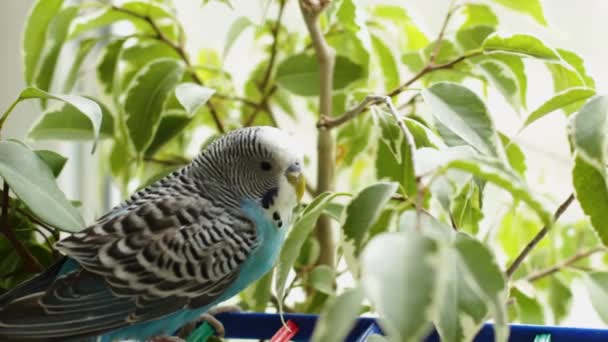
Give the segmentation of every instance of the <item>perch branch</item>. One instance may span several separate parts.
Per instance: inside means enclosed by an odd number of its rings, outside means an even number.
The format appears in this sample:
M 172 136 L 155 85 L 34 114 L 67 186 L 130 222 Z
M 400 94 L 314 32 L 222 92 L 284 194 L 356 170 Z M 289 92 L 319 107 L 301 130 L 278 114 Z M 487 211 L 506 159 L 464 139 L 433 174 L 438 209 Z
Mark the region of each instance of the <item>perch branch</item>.
M 538 243 L 544 238 L 549 231 L 551 227 L 552 223 L 549 223 L 542 228 L 523 249 L 516 258 L 513 262 L 508 268 L 506 272 L 507 277 L 511 277 L 520 266 L 524 260 Z M 566 210 L 574 200 L 574 194 L 570 194 L 566 200 L 557 208 L 553 216 L 553 222 L 557 221 L 559 218 Z
M 591 249 L 580 251 L 569 258 L 558 264 L 532 274 L 526 277 L 525 280 L 532 282 L 555 273 L 565 268 L 570 266 L 580 260 L 590 256 L 596 253 L 606 251 L 605 247 L 596 247 Z
M 319 19 L 320 15 L 330 2 L 326 0 L 319 0 L 314 2 L 310 0 L 300 0 L 300 9 L 311 39 L 319 65 L 320 84 L 319 107 L 320 117 L 332 115 L 332 95 L 335 58 L 335 52 L 328 44 L 321 30 Z M 317 140 L 317 153 L 318 157 L 317 168 L 317 183 L 316 190 L 320 193 L 335 190 L 335 142 L 331 131 L 319 126 Z M 318 219 L 315 234 L 320 244 L 320 255 L 318 260 L 319 264 L 327 265 L 333 269 L 336 263 L 336 238 L 333 233 L 331 220 L 327 215 L 323 215 Z
M 0 219 L 0 230 L 11 243 L 22 260 L 25 268 L 30 272 L 34 273 L 38 273 L 44 270 L 43 266 L 38 261 L 22 243 L 11 228 L 9 224 L 9 188 L 8 183 L 4 182 L 2 201 L 2 216 Z
M 165 35 L 153 19 L 149 16 L 140 14 L 131 10 L 113 5 L 110 7 L 115 10 L 146 21 L 155 33 L 156 37 L 155 38 L 175 50 L 188 67 L 192 67 L 190 60 L 184 47 L 183 43 L 179 44 L 174 42 Z M 205 104 L 211 113 L 213 120 L 219 132 L 225 133 L 225 128 L 214 105 L 210 100 Z M 195 82 L 202 85 L 203 83 L 199 76 L 194 72 L 192 72 L 192 76 Z

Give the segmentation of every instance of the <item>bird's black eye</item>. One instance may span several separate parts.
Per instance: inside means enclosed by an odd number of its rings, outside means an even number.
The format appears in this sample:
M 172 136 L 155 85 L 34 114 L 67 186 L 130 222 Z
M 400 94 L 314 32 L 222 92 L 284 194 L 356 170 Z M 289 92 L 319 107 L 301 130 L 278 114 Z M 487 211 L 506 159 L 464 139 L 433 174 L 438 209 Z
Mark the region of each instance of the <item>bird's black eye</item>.
M 272 166 L 271 166 L 270 162 L 266 161 L 262 161 L 260 165 L 261 169 L 265 171 L 267 171 L 271 170 Z

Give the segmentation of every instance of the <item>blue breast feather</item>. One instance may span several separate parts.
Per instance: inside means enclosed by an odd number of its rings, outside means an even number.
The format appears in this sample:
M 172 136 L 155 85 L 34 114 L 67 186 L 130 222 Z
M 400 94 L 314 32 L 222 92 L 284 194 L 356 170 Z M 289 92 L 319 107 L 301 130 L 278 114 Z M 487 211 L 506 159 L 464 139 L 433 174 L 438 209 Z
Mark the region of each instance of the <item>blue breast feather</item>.
M 204 307 L 193 310 L 181 310 L 162 318 L 126 327 L 113 331 L 94 340 L 101 342 L 109 342 L 122 339 L 129 339 L 144 340 L 154 336 L 173 335 L 183 324 L 195 320 L 202 314 L 217 304 L 230 298 L 242 291 L 249 285 L 264 275 L 274 266 L 284 239 L 286 228 L 278 229 L 265 215 L 260 205 L 252 201 L 245 201 L 241 204 L 241 208 L 255 223 L 259 242 L 258 246 L 243 264 L 236 280 L 232 285 L 228 287 L 222 296 L 212 303 Z M 80 266 L 70 259 L 63 267 L 59 274 L 63 274 L 77 270 Z

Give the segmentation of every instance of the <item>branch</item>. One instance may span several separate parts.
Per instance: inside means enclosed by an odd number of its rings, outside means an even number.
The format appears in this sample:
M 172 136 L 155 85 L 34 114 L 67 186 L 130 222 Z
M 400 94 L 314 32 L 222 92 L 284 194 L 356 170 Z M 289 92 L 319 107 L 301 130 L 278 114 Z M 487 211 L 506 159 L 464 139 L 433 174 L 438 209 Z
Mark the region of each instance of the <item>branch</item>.
M 329 3 L 329 0 L 299 0 L 300 8 L 316 54 L 319 65 L 320 84 L 319 105 L 320 117 L 332 115 L 332 96 L 335 59 L 335 52 L 328 44 L 321 30 L 319 22 L 319 16 Z M 334 190 L 335 186 L 335 142 L 330 130 L 319 127 L 317 139 L 317 184 L 316 189 L 319 193 Z M 315 230 L 315 234 L 320 244 L 320 255 L 317 263 L 329 266 L 334 269 L 336 265 L 336 238 L 333 233 L 331 219 L 323 214 L 318 220 Z
M 182 44 L 178 44 L 174 42 L 165 35 L 160 28 L 150 16 L 140 14 L 131 10 L 123 8 L 118 6 L 112 5 L 112 9 L 146 21 L 150 26 L 156 35 L 156 39 L 167 45 L 176 51 L 181 58 L 188 67 L 192 66 L 186 51 Z M 215 107 L 211 101 L 207 101 L 206 104 L 211 114 L 215 124 L 219 132 L 225 133 L 225 129 L 223 124 L 219 117 L 219 116 Z M 193 80 L 200 85 L 204 85 L 202 81 L 196 73 L 197 72 L 192 72 Z
M 255 108 L 259 108 L 260 106 L 261 105 L 257 103 L 246 98 L 236 96 L 232 96 L 224 94 L 219 93 L 215 93 L 214 96 L 215 97 L 222 100 L 240 102 L 244 104 L 245 105 Z
M 44 268 L 25 246 L 23 245 L 9 225 L 8 211 L 9 209 L 9 187 L 5 180 L 3 189 L 2 206 L 2 216 L 0 219 L 0 230 L 7 238 L 11 243 L 22 260 L 26 270 L 33 273 L 38 273 L 44 270 Z
M 424 76 L 436 70 L 448 69 L 465 60 L 482 54 L 482 50 L 473 50 L 445 63 L 434 65 L 427 65 L 417 73 L 401 85 L 386 94 L 385 96 L 392 97 L 399 95 L 415 82 Z M 353 119 L 370 108 L 372 105 L 380 103 L 366 98 L 354 108 L 350 109 L 343 114 L 335 118 L 324 116 L 321 117 L 317 124 L 318 128 L 332 129 L 341 125 Z M 415 101 L 416 97 L 412 97 L 412 101 Z
M 568 267 L 580 260 L 584 258 L 588 257 L 596 253 L 606 251 L 605 247 L 596 247 L 591 249 L 583 251 L 578 252 L 569 258 L 558 264 L 553 266 L 537 272 L 530 275 L 525 278 L 526 281 L 533 282 L 541 278 L 548 276 L 557 272 L 564 268 Z
M 162 165 L 171 166 L 182 166 L 188 164 L 190 161 L 186 159 L 182 160 L 172 160 L 160 159 L 149 157 L 145 157 L 143 160 L 147 162 L 150 162 Z
M 523 249 L 513 262 L 508 268 L 506 272 L 507 277 L 509 278 L 512 276 L 532 250 L 546 235 L 549 231 L 553 223 L 551 223 L 544 226 Z M 566 210 L 574 200 L 574 194 L 570 194 L 568 197 L 556 210 L 553 217 L 553 222 L 557 221 L 559 218 Z

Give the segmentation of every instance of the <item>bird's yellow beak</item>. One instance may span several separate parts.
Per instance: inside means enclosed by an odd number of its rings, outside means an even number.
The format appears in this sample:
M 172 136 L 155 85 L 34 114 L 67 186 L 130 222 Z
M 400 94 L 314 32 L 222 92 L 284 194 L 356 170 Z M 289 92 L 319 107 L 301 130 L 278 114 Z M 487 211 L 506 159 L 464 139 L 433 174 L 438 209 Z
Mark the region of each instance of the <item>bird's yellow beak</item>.
M 306 185 L 305 178 L 301 172 L 291 172 L 287 174 L 287 179 L 290 184 L 294 187 L 296 194 L 298 202 L 298 204 L 301 200 L 304 194 L 306 187 Z

